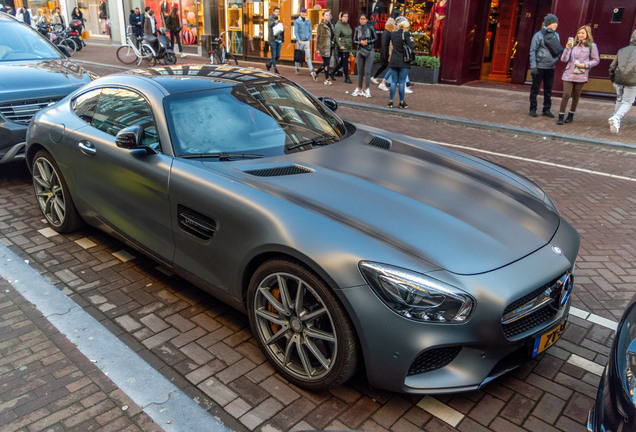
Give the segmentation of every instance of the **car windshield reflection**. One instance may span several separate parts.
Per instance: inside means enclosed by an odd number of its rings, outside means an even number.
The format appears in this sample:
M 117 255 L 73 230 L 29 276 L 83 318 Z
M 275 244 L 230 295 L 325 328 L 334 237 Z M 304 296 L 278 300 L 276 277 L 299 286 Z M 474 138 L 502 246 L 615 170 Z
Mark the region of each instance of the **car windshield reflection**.
M 58 59 L 62 57 L 58 52 L 39 35 L 24 24 L 17 22 L 4 22 L 0 29 L 0 62 L 19 61 L 50 59 Z
M 301 151 L 335 142 L 345 136 L 346 128 L 342 120 L 301 89 L 290 83 L 278 82 L 241 86 L 235 86 L 212 90 L 175 94 L 166 98 L 165 109 L 174 149 L 176 155 L 185 157 L 197 155 L 236 154 L 248 153 L 269 156 L 281 155 L 290 152 Z

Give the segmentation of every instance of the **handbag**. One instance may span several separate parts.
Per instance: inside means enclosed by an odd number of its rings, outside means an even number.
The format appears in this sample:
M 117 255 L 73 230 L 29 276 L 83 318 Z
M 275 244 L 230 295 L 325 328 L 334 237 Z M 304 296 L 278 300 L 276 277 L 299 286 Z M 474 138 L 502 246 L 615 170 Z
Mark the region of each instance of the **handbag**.
M 299 63 L 301 65 L 304 63 L 305 59 L 305 51 L 302 49 L 295 49 L 294 52 L 294 61 L 295 63 Z
M 403 60 L 406 63 L 410 63 L 414 61 L 415 57 L 414 53 L 412 49 L 408 44 L 404 37 L 404 32 L 402 32 L 403 45 L 403 49 L 404 53 Z
M 277 36 L 284 31 L 284 27 L 282 22 L 280 22 L 278 23 L 272 27 L 272 29 L 274 36 Z

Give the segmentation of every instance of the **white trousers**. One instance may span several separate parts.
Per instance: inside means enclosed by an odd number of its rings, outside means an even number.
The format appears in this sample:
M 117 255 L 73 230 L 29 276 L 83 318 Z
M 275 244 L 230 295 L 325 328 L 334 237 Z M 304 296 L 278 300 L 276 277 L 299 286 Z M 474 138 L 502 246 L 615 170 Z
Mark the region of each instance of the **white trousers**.
M 296 49 L 300 49 L 304 50 L 305 54 L 305 58 L 308 66 L 308 68 L 311 72 L 313 69 L 313 67 L 311 59 L 311 41 L 309 40 L 307 41 L 297 41 L 296 48 Z M 296 69 L 300 67 L 300 64 L 297 62 L 295 62 Z
M 636 99 L 636 86 L 626 86 L 615 84 L 613 84 L 615 88 L 617 96 L 614 112 L 614 116 L 620 121 L 625 114 L 630 110 L 633 104 Z

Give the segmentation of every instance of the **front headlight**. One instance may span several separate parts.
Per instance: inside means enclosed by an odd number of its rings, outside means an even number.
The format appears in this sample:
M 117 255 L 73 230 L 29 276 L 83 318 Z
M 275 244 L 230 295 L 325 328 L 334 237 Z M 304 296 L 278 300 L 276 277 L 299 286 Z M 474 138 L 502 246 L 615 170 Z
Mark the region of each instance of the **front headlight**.
M 373 262 L 361 261 L 359 267 L 363 276 L 371 287 L 387 306 L 404 317 L 421 321 L 441 323 L 461 323 L 466 321 L 473 310 L 475 302 L 473 298 L 455 287 L 425 275 L 385 264 Z

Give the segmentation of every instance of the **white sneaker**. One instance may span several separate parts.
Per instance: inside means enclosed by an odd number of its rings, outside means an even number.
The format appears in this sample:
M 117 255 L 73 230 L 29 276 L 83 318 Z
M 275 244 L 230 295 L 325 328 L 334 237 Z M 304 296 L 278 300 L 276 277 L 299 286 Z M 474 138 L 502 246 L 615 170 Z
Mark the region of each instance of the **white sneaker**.
M 365 92 L 363 92 L 364 96 L 368 98 L 371 98 L 372 97 L 370 91 L 371 90 L 367 88 Z
M 352 92 L 351 96 L 355 97 L 358 96 L 362 95 L 363 93 L 362 91 L 357 88 Z
M 385 91 L 389 91 L 389 89 L 384 82 L 381 82 L 378 87 L 381 90 Z
M 411 88 L 407 86 L 405 86 L 405 93 L 410 94 L 414 93 L 413 92 L 413 90 L 411 90 Z
M 620 127 L 620 121 L 615 117 L 613 116 L 608 119 L 608 121 L 611 132 L 616 134 L 619 133 Z
M 372 77 L 371 76 L 371 80 L 374 84 L 378 85 L 379 83 L 379 82 L 376 78 Z
M 333 85 L 333 82 L 329 79 L 325 81 L 324 82 L 325 85 L 329 85 L 329 86 Z
M 315 82 L 316 80 L 317 82 L 317 73 L 316 75 L 315 71 L 312 70 L 310 73 L 310 74 Z
M 183 52 L 180 53 L 181 58 L 187 57 L 185 56 L 187 55 Z

